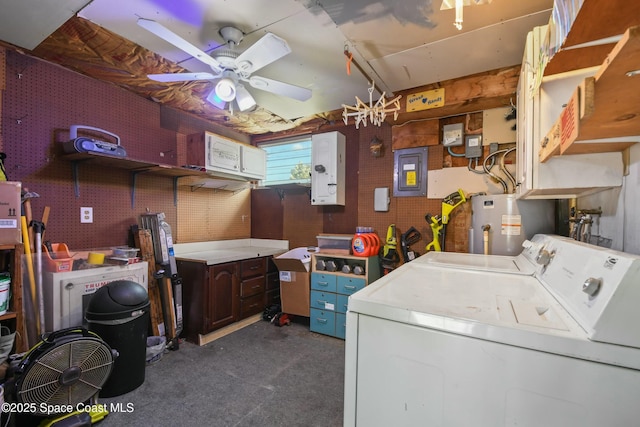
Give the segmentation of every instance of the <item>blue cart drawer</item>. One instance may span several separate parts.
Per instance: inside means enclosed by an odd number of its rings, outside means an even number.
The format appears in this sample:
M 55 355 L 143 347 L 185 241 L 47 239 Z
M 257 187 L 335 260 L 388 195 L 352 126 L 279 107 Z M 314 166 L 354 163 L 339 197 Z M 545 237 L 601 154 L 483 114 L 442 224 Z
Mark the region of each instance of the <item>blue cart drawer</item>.
M 335 325 L 336 332 L 335 330 L 335 336 L 342 339 L 345 339 L 346 331 L 346 315 L 341 313 L 336 313 L 335 318 L 336 327 Z
M 335 313 L 331 311 L 320 310 L 312 308 L 310 310 L 310 330 L 322 334 L 334 336 L 335 334 Z
M 341 313 L 345 313 L 347 312 L 349 295 L 337 294 L 337 299 L 335 311 Z
M 322 310 L 332 311 L 336 311 L 336 305 L 337 303 L 336 298 L 337 294 L 333 293 L 320 291 L 316 290 L 312 290 L 310 294 L 311 308 L 316 308 Z
M 336 276 L 331 274 L 317 273 L 313 272 L 311 278 L 311 289 L 322 290 L 320 291 L 336 292 Z
M 358 278 L 346 277 L 342 276 L 338 277 L 337 284 L 337 291 L 338 293 L 350 295 L 361 289 L 365 287 L 365 278 Z

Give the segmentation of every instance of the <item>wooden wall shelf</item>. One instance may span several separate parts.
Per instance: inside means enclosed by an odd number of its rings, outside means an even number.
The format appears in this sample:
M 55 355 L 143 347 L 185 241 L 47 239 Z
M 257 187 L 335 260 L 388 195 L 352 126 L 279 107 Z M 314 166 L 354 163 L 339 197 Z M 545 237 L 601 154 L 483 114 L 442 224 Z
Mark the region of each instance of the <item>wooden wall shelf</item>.
M 629 28 L 640 24 L 640 2 L 624 0 L 601 1 L 595 0 L 585 0 L 560 48 L 545 66 L 544 75 L 548 76 L 568 71 L 601 65 L 616 42 L 579 48 L 574 48 L 579 45 L 622 35 Z
M 9 272 L 11 279 L 11 297 L 9 309 L 6 313 L 0 316 L 0 322 L 5 322 L 15 320 L 15 329 L 16 333 L 15 344 L 15 353 L 20 353 L 25 352 L 28 348 L 24 314 L 23 313 L 23 308 L 22 269 L 22 259 L 24 252 L 24 248 L 23 244 L 0 244 L 0 251 L 11 251 L 10 268 Z
M 640 25 L 626 30 L 622 38 L 613 48 L 595 75 L 585 79 L 575 92 L 551 130 L 541 143 L 540 160 L 543 162 L 555 155 L 595 153 L 622 151 L 640 140 L 640 107 L 635 96 L 640 90 L 640 74 L 629 73 L 635 71 L 640 71 Z
M 131 175 L 131 206 L 134 207 L 137 176 L 142 173 L 162 176 L 173 177 L 174 181 L 174 205 L 177 205 L 177 189 L 179 179 L 185 177 L 196 177 L 198 184 L 186 184 L 194 188 L 208 187 L 201 183 L 209 180 L 214 182 L 213 187 L 220 190 L 233 191 L 237 190 L 235 186 L 228 186 L 233 189 L 229 190 L 218 182 L 226 179 L 214 176 L 207 172 L 200 169 L 195 169 L 139 160 L 128 158 L 122 158 L 96 153 L 79 153 L 67 154 L 62 157 L 72 163 L 72 171 L 74 183 L 74 193 L 77 199 L 80 195 L 79 178 L 78 168 L 81 163 L 90 162 L 106 167 L 120 169 L 129 171 Z M 228 179 L 229 184 L 234 184 L 239 181 Z

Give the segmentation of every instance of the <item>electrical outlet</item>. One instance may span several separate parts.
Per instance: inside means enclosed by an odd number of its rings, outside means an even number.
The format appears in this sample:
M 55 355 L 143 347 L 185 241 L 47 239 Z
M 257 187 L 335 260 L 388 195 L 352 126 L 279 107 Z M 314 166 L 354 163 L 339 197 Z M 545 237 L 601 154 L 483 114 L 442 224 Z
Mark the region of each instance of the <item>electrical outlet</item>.
M 93 208 L 91 207 L 81 207 L 81 211 L 80 222 L 83 223 L 93 223 Z

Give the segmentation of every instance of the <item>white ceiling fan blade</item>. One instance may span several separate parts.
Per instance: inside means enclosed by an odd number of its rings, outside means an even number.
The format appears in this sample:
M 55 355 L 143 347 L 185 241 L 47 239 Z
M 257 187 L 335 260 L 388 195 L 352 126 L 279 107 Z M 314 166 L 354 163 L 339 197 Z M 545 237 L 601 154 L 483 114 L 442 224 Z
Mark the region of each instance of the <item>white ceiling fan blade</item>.
M 218 61 L 200 49 L 157 22 L 149 19 L 139 18 L 137 22 L 139 26 L 147 30 L 190 55 L 211 67 L 215 72 L 220 73 L 223 71 Z
M 167 74 L 152 74 L 146 75 L 149 79 L 160 82 L 176 82 L 198 80 L 210 80 L 214 79 L 218 77 L 210 73 L 169 73 Z
M 268 33 L 252 45 L 239 55 L 235 62 L 240 72 L 244 72 L 249 74 L 258 70 L 290 53 L 291 49 L 285 40 L 271 33 Z
M 308 100 L 312 95 L 312 91 L 309 89 L 282 82 L 258 76 L 253 76 L 246 80 L 252 87 L 276 94 L 302 101 Z
M 241 83 L 236 86 L 236 100 L 239 110 L 243 112 L 249 110 L 255 106 L 256 102 L 253 97 Z

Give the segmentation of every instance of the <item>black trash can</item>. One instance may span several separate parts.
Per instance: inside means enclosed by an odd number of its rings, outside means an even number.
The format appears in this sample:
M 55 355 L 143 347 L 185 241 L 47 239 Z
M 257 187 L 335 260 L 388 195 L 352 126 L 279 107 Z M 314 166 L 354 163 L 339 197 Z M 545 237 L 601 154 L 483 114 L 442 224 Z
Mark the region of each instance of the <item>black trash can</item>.
M 86 312 L 87 328 L 99 335 L 111 348 L 116 350 L 119 354 L 114 363 L 113 369 L 99 394 L 100 397 L 111 397 L 121 395 L 137 388 L 144 382 L 146 361 L 146 342 L 150 318 L 149 309 L 150 303 L 146 289 L 141 285 L 135 282 L 127 280 L 117 280 L 101 287 L 91 297 Z

